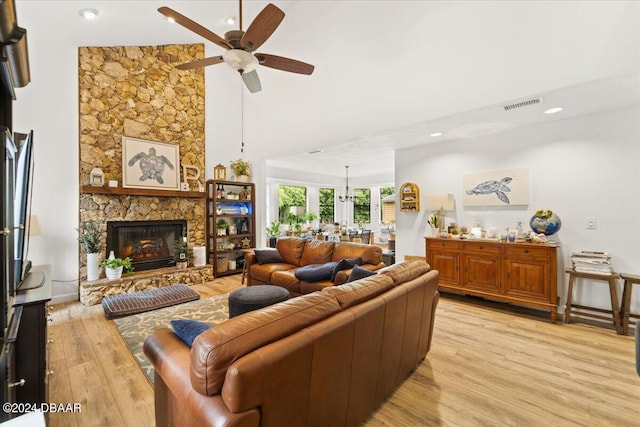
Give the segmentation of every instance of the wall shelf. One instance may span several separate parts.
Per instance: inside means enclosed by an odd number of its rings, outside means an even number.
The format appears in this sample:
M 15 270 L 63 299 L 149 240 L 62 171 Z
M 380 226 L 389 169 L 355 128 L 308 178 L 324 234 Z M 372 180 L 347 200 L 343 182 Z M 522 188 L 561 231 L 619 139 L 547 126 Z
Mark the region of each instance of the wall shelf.
M 122 195 L 140 196 L 161 197 L 171 197 L 194 198 L 206 198 L 206 192 L 166 190 L 147 189 L 133 188 L 111 187 L 100 187 L 87 185 L 83 185 L 81 188 L 81 194 L 96 194 L 115 195 L 113 196 Z
M 399 194 L 400 210 L 402 212 L 420 212 L 420 200 L 419 189 L 417 185 L 413 183 L 404 183 L 400 188 Z

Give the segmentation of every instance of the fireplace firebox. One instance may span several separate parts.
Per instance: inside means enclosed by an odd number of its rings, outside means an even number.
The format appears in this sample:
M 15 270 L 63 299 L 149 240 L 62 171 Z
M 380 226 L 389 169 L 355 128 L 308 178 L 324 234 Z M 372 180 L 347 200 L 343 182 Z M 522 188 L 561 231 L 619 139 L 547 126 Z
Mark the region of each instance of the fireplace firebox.
M 149 270 L 171 266 L 173 258 L 173 250 L 176 239 L 186 236 L 187 232 L 186 220 L 153 220 L 149 221 L 107 221 L 107 255 L 113 250 L 116 257 L 124 258 L 130 257 L 135 271 Z

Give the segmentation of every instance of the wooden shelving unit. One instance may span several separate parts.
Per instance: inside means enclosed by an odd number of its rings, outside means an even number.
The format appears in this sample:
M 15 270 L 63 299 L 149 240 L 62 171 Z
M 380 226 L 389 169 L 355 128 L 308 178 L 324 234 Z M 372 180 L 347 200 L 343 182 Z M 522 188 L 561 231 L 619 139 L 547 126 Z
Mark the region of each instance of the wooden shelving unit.
M 149 196 L 152 197 L 172 197 L 195 198 L 206 198 L 206 192 L 186 191 L 164 190 L 131 188 L 115 187 L 101 187 L 86 185 L 81 186 L 81 193 L 86 194 L 96 194 L 119 195 Z
M 400 212 L 420 212 L 420 200 L 419 189 L 417 185 L 413 183 L 404 183 L 400 188 L 399 194 Z
M 221 180 L 208 180 L 206 184 L 206 243 L 208 260 L 213 266 L 215 277 L 241 273 L 245 254 L 249 250 L 255 248 L 256 243 L 255 226 L 255 187 L 253 183 Z M 223 235 L 218 235 L 216 223 L 223 218 L 228 224 Z M 230 198 L 228 193 L 236 193 L 238 198 Z M 224 188 L 224 197 L 217 193 Z M 235 260 L 236 268 L 229 267 Z

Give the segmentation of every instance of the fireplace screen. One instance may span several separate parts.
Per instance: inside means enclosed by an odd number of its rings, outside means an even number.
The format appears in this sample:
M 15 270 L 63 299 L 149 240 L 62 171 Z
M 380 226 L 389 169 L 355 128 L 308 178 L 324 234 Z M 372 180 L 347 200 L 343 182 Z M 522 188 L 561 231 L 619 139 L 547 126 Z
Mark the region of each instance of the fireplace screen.
M 107 255 L 113 250 L 116 256 L 121 258 L 130 257 L 135 271 L 142 271 L 165 267 L 172 265 L 172 257 L 175 240 L 182 236 L 186 235 L 187 228 L 185 220 L 159 220 L 155 221 L 107 221 Z

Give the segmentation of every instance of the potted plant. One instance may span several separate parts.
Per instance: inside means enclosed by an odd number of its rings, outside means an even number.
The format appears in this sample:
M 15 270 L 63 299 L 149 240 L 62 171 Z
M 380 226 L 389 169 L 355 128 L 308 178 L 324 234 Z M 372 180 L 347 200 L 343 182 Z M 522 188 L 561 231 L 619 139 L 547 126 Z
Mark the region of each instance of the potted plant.
M 105 272 L 108 279 L 119 279 L 122 274 L 124 268 L 127 272 L 134 271 L 131 262 L 131 258 L 127 257 L 123 259 L 113 257 L 115 258 L 109 258 L 103 261 L 100 266 L 105 267 Z
M 78 230 L 79 234 L 78 240 L 80 241 L 87 256 L 87 281 L 94 281 L 98 279 L 100 270 L 99 265 L 101 232 L 99 231 L 97 221 L 88 221 L 82 222 Z
M 440 211 L 437 211 L 439 212 L 433 214 L 428 218 L 427 223 L 430 225 L 432 234 L 434 236 L 438 233 L 440 226 Z
M 250 180 L 251 165 L 250 162 L 243 159 L 238 159 L 231 162 L 230 166 L 233 173 L 236 177 L 237 181 L 242 182 L 249 182 Z
M 269 238 L 269 247 L 273 247 L 272 248 L 276 247 L 276 243 L 277 239 L 280 235 L 280 222 L 276 220 L 275 220 L 273 221 L 272 221 L 270 226 L 266 228 L 266 232 Z
M 174 249 L 173 260 L 176 264 L 176 266 L 179 270 L 187 268 L 189 259 L 189 250 L 186 236 L 175 240 Z
M 220 236 L 224 236 L 227 234 L 227 230 L 226 230 L 228 225 L 226 220 L 221 218 L 219 219 L 218 219 L 216 223 L 217 235 Z

